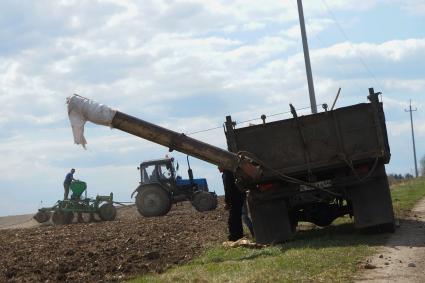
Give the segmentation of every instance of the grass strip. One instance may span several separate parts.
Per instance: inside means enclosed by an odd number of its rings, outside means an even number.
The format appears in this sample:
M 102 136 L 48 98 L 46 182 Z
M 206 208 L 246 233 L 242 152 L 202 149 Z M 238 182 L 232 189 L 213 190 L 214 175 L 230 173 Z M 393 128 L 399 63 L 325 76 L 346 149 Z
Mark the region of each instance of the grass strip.
M 297 232 L 296 240 L 285 244 L 256 250 L 245 248 L 225 248 L 221 246 L 213 247 L 205 252 L 201 257 L 189 263 L 172 268 L 161 274 L 147 274 L 132 281 L 132 283 L 153 282 L 312 282 L 349 282 L 365 257 L 369 256 L 376 252 L 376 247 L 385 244 L 390 234 L 366 234 L 355 230 L 349 217 L 342 217 L 335 224 L 325 228 L 314 227 L 309 230 Z M 393 186 L 391 190 L 394 208 L 397 217 L 404 217 L 417 201 L 425 196 L 425 179 L 419 178 L 411 181 Z

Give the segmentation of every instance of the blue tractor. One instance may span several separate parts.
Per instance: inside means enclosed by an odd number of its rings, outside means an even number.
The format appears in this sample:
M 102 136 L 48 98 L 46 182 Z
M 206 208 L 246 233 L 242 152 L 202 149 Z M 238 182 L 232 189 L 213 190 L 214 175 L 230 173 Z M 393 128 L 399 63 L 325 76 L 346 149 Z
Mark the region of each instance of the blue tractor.
M 193 178 L 193 173 L 190 167 L 189 159 L 187 156 L 188 168 L 188 173 L 189 179 L 184 179 L 180 176 L 176 176 L 179 168 L 179 164 L 174 162 L 174 158 L 167 158 L 142 162 L 138 168 L 141 175 L 141 180 L 138 186 L 131 196 L 136 194 L 135 201 L 138 210 L 140 214 L 146 217 L 161 216 L 167 214 L 171 208 L 171 204 L 186 201 L 190 201 L 195 209 L 201 212 L 213 210 L 217 207 L 217 196 L 215 192 L 209 192 L 207 181 L 205 178 Z

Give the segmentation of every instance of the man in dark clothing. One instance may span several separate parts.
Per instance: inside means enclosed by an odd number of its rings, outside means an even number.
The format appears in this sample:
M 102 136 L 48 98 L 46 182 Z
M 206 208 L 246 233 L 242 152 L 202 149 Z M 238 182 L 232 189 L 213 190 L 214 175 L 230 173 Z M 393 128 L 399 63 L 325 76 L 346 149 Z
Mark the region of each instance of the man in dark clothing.
M 229 234 L 228 239 L 231 241 L 235 241 L 243 237 L 242 216 L 242 208 L 244 205 L 246 196 L 245 193 L 239 190 L 236 185 L 234 175 L 231 171 L 220 168 L 219 169 L 222 173 L 222 177 L 224 186 L 225 196 L 225 203 L 226 207 L 229 211 L 228 226 Z
M 72 181 L 76 179 L 73 178 L 73 174 L 75 173 L 75 169 L 73 167 L 71 170 L 66 176 L 63 184 L 64 188 L 64 200 L 68 199 L 69 189 Z

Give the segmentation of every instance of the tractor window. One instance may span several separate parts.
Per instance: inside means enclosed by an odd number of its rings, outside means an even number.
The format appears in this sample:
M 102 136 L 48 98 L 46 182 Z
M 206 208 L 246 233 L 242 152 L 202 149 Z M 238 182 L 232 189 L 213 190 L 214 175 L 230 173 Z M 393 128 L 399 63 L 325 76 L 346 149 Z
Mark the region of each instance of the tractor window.
M 143 169 L 142 179 L 142 183 L 146 183 L 156 181 L 154 180 L 158 180 L 157 179 L 155 171 L 155 165 L 151 165 L 144 168 Z
M 141 173 L 142 173 L 141 177 L 142 175 L 141 181 L 142 183 L 146 183 L 149 182 L 149 177 L 147 173 L 146 168 L 143 168 Z
M 169 179 L 173 177 L 173 176 L 170 164 L 161 164 L 163 165 L 158 165 L 158 175 L 160 179 Z

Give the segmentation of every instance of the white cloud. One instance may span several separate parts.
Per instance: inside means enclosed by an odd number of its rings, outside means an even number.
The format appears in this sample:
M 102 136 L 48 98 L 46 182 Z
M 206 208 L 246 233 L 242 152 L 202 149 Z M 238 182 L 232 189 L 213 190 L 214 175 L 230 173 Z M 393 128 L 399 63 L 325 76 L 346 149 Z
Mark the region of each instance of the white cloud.
M 425 2 L 422 0 L 415 0 L 403 1 L 397 0 L 401 6 L 403 10 L 405 10 L 410 13 L 416 15 L 421 15 L 425 14 Z
M 265 23 L 257 22 L 251 22 L 243 25 L 242 30 L 249 31 L 254 31 L 263 29 L 267 26 L 266 25 Z
M 399 122 L 393 121 L 388 121 L 387 123 L 388 133 L 392 136 L 399 137 L 410 133 L 410 121 Z
M 350 42 L 345 42 L 336 44 L 328 48 L 324 48 L 316 52 L 315 54 L 316 58 L 334 56 L 343 59 L 365 57 L 368 59 L 368 57 L 377 57 L 396 62 L 406 59 L 408 57 L 423 51 L 425 48 L 425 39 L 409 39 L 405 40 L 392 40 L 380 44 L 372 43 L 366 43 L 354 44 Z
M 118 131 L 92 125 L 86 130 L 90 149 L 85 151 L 73 145 L 66 114 L 65 97 L 73 93 L 78 93 L 117 108 L 122 111 L 180 132 L 189 132 L 222 126 L 225 115 L 231 114 L 236 122 L 287 111 L 290 102 L 298 108 L 309 106 L 304 64 L 299 37 L 298 17 L 295 1 L 254 0 L 220 1 L 127 1 L 113 0 L 95 1 L 67 0 L 53 1 L 0 2 L 4 16 L 0 22 L 0 81 L 0 153 L 6 162 L 0 165 L 0 189 L 24 187 L 30 191 L 32 183 L 43 190 L 42 196 L 50 199 L 46 192 L 59 192 L 64 172 L 72 166 L 81 168 L 80 172 L 100 194 L 109 184 L 124 195 L 137 179 L 137 172 L 130 168 L 143 160 L 164 155 L 168 149 Z M 384 103 L 390 122 L 390 135 L 398 140 L 405 128 L 396 110 L 403 107 L 410 97 L 418 108 L 425 102 L 422 95 L 425 90 L 423 66 L 425 43 L 423 38 L 415 38 L 406 31 L 405 39 L 389 38 L 379 43 L 365 40 L 361 43 L 339 42 L 332 38 L 330 46 L 310 50 L 318 103 L 333 101 L 338 87 L 342 87 L 342 93 L 336 107 L 365 101 L 368 88 L 376 83 L 358 58 L 362 57 L 384 88 Z M 309 35 L 332 36 L 329 32 L 332 22 L 321 0 L 304 4 Z M 354 26 L 353 18 L 363 19 L 364 10 L 379 9 L 380 1 L 365 1 L 340 0 L 326 2 L 334 14 L 341 12 L 350 17 L 340 17 Z M 194 134 L 194 137 L 221 147 L 226 147 L 222 129 Z M 215 187 L 220 187 L 220 177 L 212 166 L 202 162 L 194 161 L 201 175 L 208 176 Z M 287 118 L 286 114 L 267 119 Z M 41 182 L 37 177 L 47 175 Z M 418 125 L 418 136 L 423 132 Z M 418 120 L 423 118 L 418 110 Z M 185 155 L 177 155 L 183 161 Z
M 319 33 L 325 30 L 334 23 L 333 20 L 331 20 L 326 18 L 320 19 L 322 18 L 318 18 L 316 19 L 310 19 L 306 24 L 306 29 L 308 34 L 308 38 L 317 36 Z M 286 30 L 281 34 L 292 38 L 297 39 L 301 37 L 301 33 L 299 24 L 297 24 Z
M 333 10 L 333 9 L 344 10 L 353 10 L 360 11 L 369 10 L 373 8 L 377 5 L 379 1 L 377 0 L 363 1 L 343 0 L 333 0 L 331 1 L 327 0 L 323 0 L 323 3 L 325 3 L 327 7 L 328 7 Z
M 401 91 L 412 92 L 420 92 L 424 90 L 425 88 L 425 79 L 405 79 L 394 78 L 390 78 L 383 80 L 383 84 L 384 83 L 386 88 L 389 89 Z

